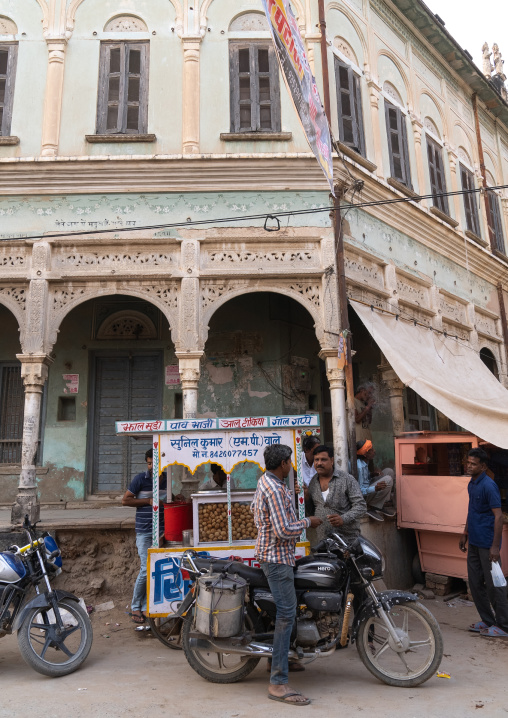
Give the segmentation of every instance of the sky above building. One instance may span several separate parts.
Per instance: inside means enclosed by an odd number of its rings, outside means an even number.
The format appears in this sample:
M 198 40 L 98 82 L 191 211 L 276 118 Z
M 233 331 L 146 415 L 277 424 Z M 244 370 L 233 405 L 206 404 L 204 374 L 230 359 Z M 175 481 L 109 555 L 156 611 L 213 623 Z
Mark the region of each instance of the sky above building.
M 496 42 L 505 60 L 505 74 L 508 74 L 508 0 L 499 0 L 494 3 L 480 3 L 476 0 L 424 0 L 430 9 L 445 22 L 445 27 L 463 48 L 469 51 L 478 67 L 482 68 L 482 55 L 481 48 L 485 41 L 491 47 Z

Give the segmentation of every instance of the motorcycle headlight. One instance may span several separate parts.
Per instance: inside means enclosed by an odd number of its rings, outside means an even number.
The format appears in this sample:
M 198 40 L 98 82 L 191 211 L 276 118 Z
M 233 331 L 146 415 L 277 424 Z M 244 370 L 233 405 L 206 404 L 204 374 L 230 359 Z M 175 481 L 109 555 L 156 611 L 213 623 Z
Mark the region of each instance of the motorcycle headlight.
M 385 562 L 384 557 L 380 550 L 371 542 L 362 536 L 358 538 L 359 549 L 360 549 L 356 558 L 356 562 L 359 568 L 371 569 L 373 573 L 372 576 L 373 579 L 381 578 L 384 572 L 385 566 Z

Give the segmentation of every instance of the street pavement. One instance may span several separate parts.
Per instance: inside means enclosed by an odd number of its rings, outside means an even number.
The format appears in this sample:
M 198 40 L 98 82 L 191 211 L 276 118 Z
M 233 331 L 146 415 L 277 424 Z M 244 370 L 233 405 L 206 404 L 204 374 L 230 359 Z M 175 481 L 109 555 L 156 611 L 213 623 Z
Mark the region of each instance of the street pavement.
M 478 618 L 474 607 L 459 605 L 449 606 L 442 601 L 430 600 L 424 602 L 439 621 L 444 635 L 445 653 L 440 670 L 451 678 L 434 677 L 421 687 L 414 689 L 391 688 L 377 681 L 363 666 L 354 646 L 308 665 L 305 673 L 295 675 L 294 685 L 313 699 L 311 705 L 297 708 L 267 700 L 266 661 L 262 660 L 254 672 L 243 682 L 231 685 L 218 685 L 206 682 L 191 670 L 182 653 L 166 648 L 147 632 L 136 632 L 126 612 L 126 601 L 110 612 L 92 614 L 94 629 L 94 643 L 87 661 L 79 671 L 65 678 L 49 679 L 34 672 L 22 661 L 15 636 L 0 639 L 0 718 L 11 718 L 31 713 L 50 718 L 178 718 L 281 718 L 297 714 L 301 718 L 329 718 L 343 716 L 406 718 L 508 718 L 508 643 L 482 638 L 467 631 L 467 626 Z

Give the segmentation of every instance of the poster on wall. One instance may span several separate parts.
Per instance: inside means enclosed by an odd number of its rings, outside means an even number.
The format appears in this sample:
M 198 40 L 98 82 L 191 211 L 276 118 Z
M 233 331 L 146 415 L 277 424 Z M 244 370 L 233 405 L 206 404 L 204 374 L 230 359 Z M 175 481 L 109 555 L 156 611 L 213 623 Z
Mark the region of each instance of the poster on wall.
M 191 583 L 190 576 L 185 570 L 181 570 L 181 560 L 183 552 L 189 549 L 165 548 L 152 548 L 148 550 L 147 571 L 147 611 L 149 616 L 167 616 L 176 612 L 181 601 L 189 589 Z M 203 548 L 197 552 L 200 557 L 211 557 L 228 560 L 239 560 L 252 567 L 259 568 L 259 564 L 254 557 L 255 546 L 245 546 L 221 547 L 215 546 Z M 300 558 L 309 554 L 310 545 L 307 541 L 296 544 L 295 557 Z
M 79 390 L 79 374 L 63 374 L 62 377 L 65 384 L 63 391 L 64 394 L 77 394 Z
M 328 121 L 321 100 L 315 79 L 310 68 L 301 34 L 289 0 L 262 0 L 280 65 L 309 144 L 328 181 L 332 194 L 335 195 L 333 177 L 332 145 Z
M 181 382 L 179 370 L 179 365 L 167 365 L 165 368 L 165 386 L 175 386 L 180 385 Z

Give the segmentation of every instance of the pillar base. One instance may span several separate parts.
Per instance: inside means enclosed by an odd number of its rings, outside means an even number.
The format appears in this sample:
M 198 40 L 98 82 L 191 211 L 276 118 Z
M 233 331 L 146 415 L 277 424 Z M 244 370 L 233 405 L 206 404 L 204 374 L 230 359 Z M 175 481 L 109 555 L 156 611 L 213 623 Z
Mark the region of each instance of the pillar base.
M 29 489 L 31 490 L 20 490 L 12 507 L 11 514 L 11 520 L 12 524 L 20 524 L 24 521 L 25 515 L 28 515 L 29 520 L 32 524 L 40 519 L 40 505 L 37 500 L 36 490 Z

